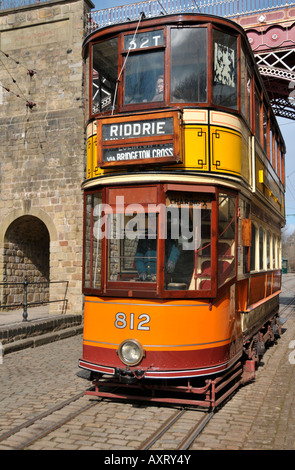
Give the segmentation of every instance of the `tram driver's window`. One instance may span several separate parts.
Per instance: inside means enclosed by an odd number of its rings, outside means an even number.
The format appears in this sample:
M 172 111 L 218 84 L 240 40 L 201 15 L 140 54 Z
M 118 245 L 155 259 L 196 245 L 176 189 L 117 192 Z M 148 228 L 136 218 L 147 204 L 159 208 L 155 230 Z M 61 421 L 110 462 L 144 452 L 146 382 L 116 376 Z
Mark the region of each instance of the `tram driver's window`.
M 165 289 L 170 290 L 211 290 L 211 219 L 212 197 L 198 194 L 189 194 L 168 192 L 166 198 L 166 222 L 165 245 Z
M 148 214 L 140 213 L 130 215 L 126 214 L 115 214 L 111 216 L 110 230 L 108 244 L 108 280 L 122 282 L 156 282 L 157 278 L 157 215 L 153 213 Z
M 237 39 L 234 37 L 215 30 L 213 32 L 213 102 L 217 105 L 228 107 L 233 109 L 237 109 Z
M 157 51 L 147 52 L 143 51 L 138 53 L 133 53 L 128 56 L 125 67 L 125 77 L 124 88 L 125 92 L 124 101 L 124 105 L 164 100 L 164 51 Z
M 101 206 L 102 198 L 101 193 L 95 194 L 87 194 L 85 198 L 85 211 L 84 242 L 85 246 L 84 257 L 84 288 L 93 288 L 100 289 L 101 285 L 101 237 L 99 236 L 97 224 L 97 215 L 99 212 L 99 207 Z
M 181 29 L 171 29 L 171 102 L 207 102 L 207 28 L 181 28 Z
M 92 75 L 92 113 L 94 114 L 112 109 L 112 107 L 116 105 L 116 93 L 115 93 L 118 74 L 118 38 L 114 38 L 93 45 L 92 54 L 93 52 Z

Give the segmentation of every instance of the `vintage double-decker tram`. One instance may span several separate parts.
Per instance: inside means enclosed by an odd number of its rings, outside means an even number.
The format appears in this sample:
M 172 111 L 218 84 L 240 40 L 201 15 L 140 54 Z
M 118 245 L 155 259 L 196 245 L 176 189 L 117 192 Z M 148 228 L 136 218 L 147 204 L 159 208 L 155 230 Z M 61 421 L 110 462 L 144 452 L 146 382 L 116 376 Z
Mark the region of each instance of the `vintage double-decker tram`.
M 216 406 L 242 382 L 254 377 L 255 366 L 267 341 L 274 341 L 280 332 L 278 317 L 281 270 L 280 235 L 284 220 L 284 142 L 271 108 L 246 35 L 239 25 L 223 18 L 197 14 L 180 14 L 140 19 L 98 29 L 86 38 L 83 49 L 89 98 L 87 94 L 87 174 L 83 187 L 85 201 L 83 291 L 85 298 L 83 353 L 78 365 L 93 372 L 95 395 L 127 397 L 129 393 L 145 399 L 200 404 L 209 407 Z M 107 388 L 120 383 L 120 392 Z

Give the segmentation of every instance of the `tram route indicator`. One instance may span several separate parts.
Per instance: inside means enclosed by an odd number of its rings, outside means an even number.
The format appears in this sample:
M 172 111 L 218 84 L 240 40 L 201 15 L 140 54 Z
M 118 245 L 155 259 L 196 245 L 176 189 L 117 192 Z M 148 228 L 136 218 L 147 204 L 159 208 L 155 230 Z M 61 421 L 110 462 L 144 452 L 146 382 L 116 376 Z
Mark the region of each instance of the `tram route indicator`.
M 163 145 L 158 145 L 142 147 L 129 147 L 106 149 L 103 150 L 103 162 L 118 162 L 135 161 L 142 160 L 163 158 L 168 157 L 173 157 L 174 153 L 173 144 L 161 144 Z
M 149 137 L 169 135 L 173 134 L 173 118 L 168 118 L 166 119 L 148 120 L 135 122 L 115 123 L 107 124 L 103 125 L 102 135 L 103 141 L 116 140 L 135 138 L 144 137 Z
M 97 121 L 98 149 L 98 166 L 103 167 L 114 165 L 121 166 L 132 164 L 170 163 L 181 161 L 180 140 L 180 125 L 178 113 L 173 112 L 159 113 L 155 118 L 155 114 L 146 114 L 143 119 L 139 119 L 139 115 L 135 116 L 106 118 Z

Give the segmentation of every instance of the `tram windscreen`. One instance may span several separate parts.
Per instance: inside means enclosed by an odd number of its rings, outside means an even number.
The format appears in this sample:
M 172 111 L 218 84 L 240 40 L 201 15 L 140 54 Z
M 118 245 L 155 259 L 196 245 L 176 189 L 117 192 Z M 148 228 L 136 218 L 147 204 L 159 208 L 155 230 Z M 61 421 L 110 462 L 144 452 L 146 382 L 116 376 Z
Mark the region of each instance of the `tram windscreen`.
M 92 114 L 109 110 L 116 105 L 116 86 L 118 75 L 118 38 L 114 38 L 93 45 L 92 54 L 93 54 L 92 71 Z
M 207 28 L 181 28 L 171 30 L 171 102 L 207 102 Z
M 151 214 L 139 213 L 135 215 L 122 214 L 118 213 L 111 217 L 111 236 L 108 242 L 108 281 L 133 282 L 156 282 L 157 278 L 157 215 L 153 213 Z
M 164 89 L 163 85 L 164 81 L 164 51 L 153 51 L 151 52 L 142 52 L 130 54 L 126 60 L 125 71 L 125 94 L 124 103 L 126 104 L 141 103 L 155 101 L 163 101 L 165 97 L 163 93 Z
M 87 194 L 85 197 L 85 216 L 84 239 L 84 287 L 100 289 L 101 285 L 101 244 L 102 238 L 98 234 L 97 219 L 98 221 L 99 210 L 102 200 L 101 192 L 96 194 Z
M 188 194 L 168 192 L 166 199 L 166 231 L 165 252 L 166 256 L 165 267 L 165 288 L 168 290 L 210 290 L 212 273 L 211 268 L 211 242 L 212 196 L 197 194 Z M 177 241 L 176 247 L 172 242 Z

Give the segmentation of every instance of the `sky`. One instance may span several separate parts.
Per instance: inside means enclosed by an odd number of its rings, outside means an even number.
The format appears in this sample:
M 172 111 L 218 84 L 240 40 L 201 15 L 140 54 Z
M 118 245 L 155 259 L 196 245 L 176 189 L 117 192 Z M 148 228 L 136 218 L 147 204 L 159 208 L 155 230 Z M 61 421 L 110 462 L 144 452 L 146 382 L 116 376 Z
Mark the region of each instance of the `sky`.
M 293 120 L 282 118 L 277 118 L 286 144 L 287 153 L 285 158 L 286 174 L 286 229 L 288 233 L 293 233 L 295 230 L 295 150 L 294 146 L 295 134 L 295 121 Z M 130 3 L 135 3 L 138 1 L 126 0 L 92 0 L 95 6 L 94 10 L 109 8 Z

